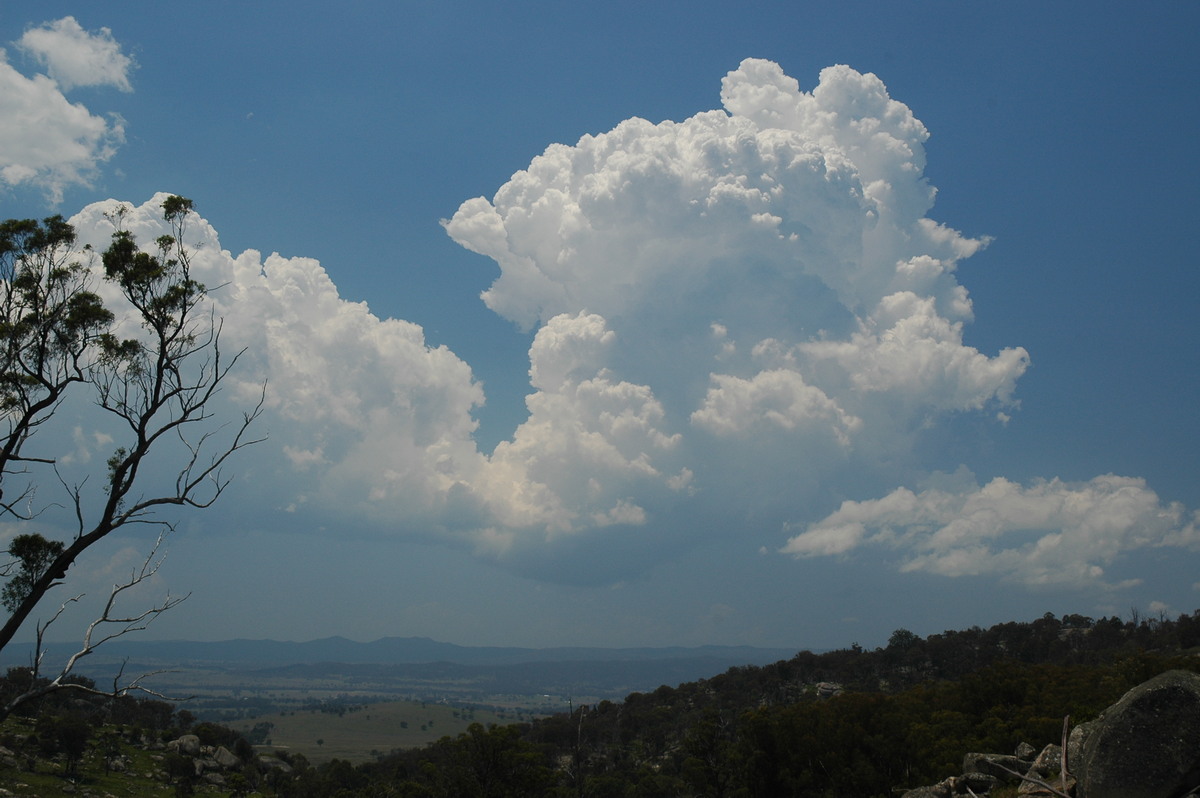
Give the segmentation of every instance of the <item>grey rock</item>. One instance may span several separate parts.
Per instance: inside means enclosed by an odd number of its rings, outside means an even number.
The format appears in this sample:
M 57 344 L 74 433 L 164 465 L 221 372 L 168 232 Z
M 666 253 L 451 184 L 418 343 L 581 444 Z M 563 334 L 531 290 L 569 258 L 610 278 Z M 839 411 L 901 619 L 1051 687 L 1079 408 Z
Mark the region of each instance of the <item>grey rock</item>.
M 838 695 L 843 692 L 843 685 L 831 682 L 821 682 L 816 685 L 817 695 L 822 698 L 829 698 Z
M 226 770 L 239 767 L 241 763 L 240 759 L 226 748 L 222 746 L 217 748 L 213 755 L 213 758 L 218 766 Z
M 1067 747 L 1068 759 L 1068 769 L 1074 772 L 1077 764 L 1081 759 L 1083 748 L 1087 738 L 1096 727 L 1096 721 L 1090 721 L 1078 725 L 1072 728 L 1069 734 Z
M 978 794 L 989 792 L 994 789 L 999 785 L 1000 781 L 996 776 L 977 772 L 968 772 L 960 776 L 958 782 L 963 787 L 968 788 Z
M 175 752 L 187 756 L 199 756 L 201 749 L 200 742 L 198 736 L 194 735 L 184 735 L 172 741 L 167 744 L 167 750 Z
M 1061 746 L 1049 743 L 1036 757 L 1030 767 L 1030 772 L 1041 777 L 1053 775 L 1059 773 L 1062 751 Z
M 1032 764 L 1030 760 L 1021 759 L 1016 756 L 985 753 L 969 753 L 965 755 L 962 769 L 962 773 L 982 773 L 996 777 L 1003 783 L 1017 783 L 1020 779 L 1020 775 L 1024 775 Z
M 1035 758 L 1026 775 L 1044 783 L 1040 785 L 1032 781 L 1023 781 L 1018 790 L 1018 795 L 1034 797 L 1047 796 L 1054 796 L 1054 792 L 1042 785 L 1048 785 L 1055 790 L 1063 791 L 1063 786 L 1061 776 L 1061 760 L 1062 750 L 1061 746 L 1054 744 L 1048 744 Z M 1068 774 L 1066 782 L 1067 792 L 1074 786 L 1075 782 L 1074 778 Z
M 1085 739 L 1079 760 L 1075 767 L 1079 782 L 1079 798 L 1169 798 L 1183 794 L 1200 785 L 1200 675 L 1184 671 L 1168 671 L 1131 690 L 1119 701 L 1104 712 Z

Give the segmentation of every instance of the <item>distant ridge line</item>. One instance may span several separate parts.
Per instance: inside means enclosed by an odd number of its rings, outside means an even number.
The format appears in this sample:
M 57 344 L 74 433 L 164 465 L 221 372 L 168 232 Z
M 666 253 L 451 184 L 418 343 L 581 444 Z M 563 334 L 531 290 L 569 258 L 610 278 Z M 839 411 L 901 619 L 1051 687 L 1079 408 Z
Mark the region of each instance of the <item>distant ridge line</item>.
M 470 665 L 504 665 L 540 662 L 610 661 L 645 661 L 687 659 L 714 659 L 748 665 L 764 665 L 794 656 L 799 649 L 711 645 L 695 646 L 605 648 L 601 647 L 562 647 L 540 648 L 486 646 L 465 646 L 437 641 L 427 637 L 384 637 L 368 642 L 356 642 L 339 635 L 302 642 L 241 638 L 219 641 L 165 640 L 161 641 L 115 640 L 88 657 L 94 662 L 131 660 L 140 663 L 204 664 L 237 666 L 329 663 L 366 664 L 419 664 L 441 662 Z M 46 644 L 48 660 L 65 658 L 78 649 L 78 643 L 63 642 Z M 17 664 L 24 662 L 32 652 L 32 644 L 20 646 L 14 644 L 9 652 Z

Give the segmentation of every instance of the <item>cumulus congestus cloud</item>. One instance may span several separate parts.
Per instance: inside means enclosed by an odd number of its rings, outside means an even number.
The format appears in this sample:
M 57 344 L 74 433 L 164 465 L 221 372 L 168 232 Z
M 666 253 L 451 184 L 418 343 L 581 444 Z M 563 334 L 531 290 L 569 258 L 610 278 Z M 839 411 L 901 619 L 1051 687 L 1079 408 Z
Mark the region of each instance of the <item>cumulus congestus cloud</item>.
M 719 509 L 730 523 L 750 509 L 762 519 L 795 516 L 848 465 L 865 472 L 912 449 L 914 431 L 949 412 L 997 412 L 1012 404 L 1015 384 L 1028 365 L 1026 350 L 1016 347 L 988 356 L 962 342 L 972 311 L 968 294 L 955 278 L 956 265 L 984 245 L 928 218 L 935 192 L 923 177 L 925 129 L 906 106 L 890 98 L 881 80 L 843 66 L 827 68 L 810 94 L 772 62 L 750 59 L 723 79 L 723 107 L 680 122 L 633 119 L 571 145 L 552 145 L 488 199 L 468 200 L 444 226 L 457 243 L 497 261 L 502 274 L 482 296 L 489 307 L 521 326 L 546 331 L 583 313 L 613 334 L 602 358 L 585 370 L 638 387 L 657 402 L 654 426 L 673 443 L 642 449 L 641 488 L 627 480 L 606 498 L 642 506 L 640 495 L 686 473 L 690 500 Z M 533 459 L 540 445 L 562 448 L 550 438 L 537 439 L 539 408 L 534 405 L 521 447 Z M 575 404 L 576 422 L 586 425 L 589 408 Z M 592 490 L 604 494 L 610 483 L 597 477 Z M 663 523 L 648 511 L 647 524 Z
M 1082 510 L 1041 515 L 1040 556 L 1006 553 L 1005 534 L 1017 521 L 946 541 L 981 500 L 893 490 L 928 469 L 957 465 L 921 462 L 914 446 L 925 430 L 958 413 L 1008 417 L 1029 358 L 1019 345 L 986 354 L 963 342 L 973 309 L 955 268 L 986 244 L 930 219 L 935 192 L 923 176 L 927 130 L 876 78 L 842 66 L 825 69 L 810 93 L 768 61 L 746 60 L 722 82 L 723 107 L 680 122 L 631 119 L 570 145 L 554 144 L 488 198 L 468 199 L 444 225 L 454 241 L 497 262 L 501 275 L 481 296 L 490 309 L 535 334 L 530 348 L 528 418 L 489 454 L 478 450 L 474 413 L 485 397 L 469 366 L 447 348 L 429 346 L 419 325 L 374 316 L 365 304 L 345 300 L 316 260 L 221 251 L 216 231 L 202 221 L 193 225 L 198 277 L 212 286 L 230 345 L 247 346 L 246 362 L 227 398 L 243 404 L 255 397 L 261 377 L 268 380 L 267 444 L 247 454 L 242 480 L 265 512 L 283 511 L 301 522 L 427 539 L 460 547 L 537 577 L 593 582 L 623 578 L 715 536 L 799 556 L 850 555 L 866 543 L 888 543 L 900 569 L 1014 575 L 1022 562 L 1081 551 L 1082 540 L 1104 540 L 1103 552 L 1084 559 L 1074 583 L 1105 580 L 1104 566 L 1145 540 L 1135 529 L 1159 504 L 1147 488 L 1101 481 L 1084 491 L 1048 482 L 1032 489 L 995 482 L 978 492 L 1025 505 L 1044 492 Z M 133 211 L 126 224 L 144 242 L 161 233 L 158 197 Z M 85 239 L 99 246 L 109 231 L 101 202 L 75 217 Z M 1097 532 L 1096 513 L 1113 518 L 1113 489 L 1140 507 Z M 1195 530 L 1179 522 L 1160 540 L 1190 545 Z M 821 521 L 847 495 L 860 498 Z

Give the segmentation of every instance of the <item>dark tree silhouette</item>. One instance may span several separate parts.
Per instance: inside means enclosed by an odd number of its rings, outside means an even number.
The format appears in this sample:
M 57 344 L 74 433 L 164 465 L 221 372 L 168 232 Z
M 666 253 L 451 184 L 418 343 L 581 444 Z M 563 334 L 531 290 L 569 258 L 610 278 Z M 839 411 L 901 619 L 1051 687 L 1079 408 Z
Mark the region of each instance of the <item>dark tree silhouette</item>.
M 123 206 L 108 217 L 115 227 L 111 243 L 100 257 L 104 280 L 118 287 L 123 305 L 115 310 L 134 313 L 140 328 L 126 338 L 119 334 L 115 315 L 93 290 L 95 253 L 77 247 L 74 229 L 58 215 L 44 220 L 10 220 L 0 224 L 0 433 L 0 518 L 18 522 L 35 520 L 50 504 L 66 505 L 75 519 L 65 541 L 49 541 L 38 533 L 18 535 L 9 546 L 10 561 L 0 573 L 8 578 L 0 597 L 9 614 L 0 630 L 1 652 L 56 585 L 63 584 L 78 556 L 118 529 L 142 524 L 160 528 L 158 540 L 142 568 L 113 590 L 102 614 L 88 628 L 81 648 L 54 679 L 39 680 L 44 632 L 79 595 L 66 599 L 46 622 L 38 621 L 32 688 L 0 705 L 0 720 L 22 703 L 54 690 L 78 687 L 65 679 L 77 660 L 107 640 L 141 628 L 182 599 L 170 597 L 152 608 L 126 616 L 114 611 L 116 597 L 156 573 L 158 545 L 174 523 L 160 514 L 163 509 L 209 507 L 229 485 L 222 469 L 233 454 L 254 442 L 247 431 L 262 409 L 261 400 L 232 425 L 216 420 L 210 405 L 242 353 L 226 354 L 221 345 L 221 324 L 205 303 L 206 287 L 194 278 L 184 237 L 192 200 L 170 195 L 163 204 L 163 217 L 171 230 L 144 252 L 123 225 L 128 209 Z M 65 397 L 76 390 L 91 392 L 90 399 L 116 423 L 120 438 L 102 472 L 90 478 L 102 480 L 103 492 L 85 494 L 82 483 L 68 483 L 52 456 L 36 450 L 37 432 L 53 420 Z M 137 679 L 112 688 L 118 694 L 141 687 Z M 63 493 L 53 502 L 41 498 L 48 487 Z M 150 461 L 151 451 L 168 453 Z

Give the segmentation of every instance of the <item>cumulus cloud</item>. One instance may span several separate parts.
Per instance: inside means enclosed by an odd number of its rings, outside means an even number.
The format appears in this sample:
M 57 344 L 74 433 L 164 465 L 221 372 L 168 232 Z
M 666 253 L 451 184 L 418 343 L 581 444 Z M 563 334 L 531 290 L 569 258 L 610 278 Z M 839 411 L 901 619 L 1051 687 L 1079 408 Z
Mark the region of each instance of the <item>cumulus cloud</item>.
M 844 66 L 826 68 L 810 93 L 771 62 L 749 58 L 723 80 L 723 110 L 702 112 L 682 122 L 627 119 L 610 131 L 551 146 L 498 190 L 494 197 L 469 199 L 444 225 L 457 243 L 497 261 L 501 276 L 481 295 L 489 307 L 522 327 L 548 331 L 556 318 L 586 315 L 613 335 L 602 356 L 582 370 L 643 387 L 662 409 L 656 426 L 675 441 L 663 469 L 645 476 L 648 491 L 661 473 L 688 471 L 697 500 L 727 503 L 731 496 L 766 498 L 776 514 L 796 514 L 834 472 L 852 463 L 864 475 L 912 449 L 913 434 L 947 412 L 1012 412 L 1017 382 L 1028 366 L 1028 354 L 1018 346 L 988 355 L 964 343 L 963 335 L 973 313 L 968 293 L 956 280 L 957 263 L 986 245 L 926 217 L 936 193 L 923 176 L 926 130 L 905 105 L 890 98 L 882 81 Z M 527 428 L 523 447 L 533 455 L 535 429 Z M 663 461 L 663 453 L 648 448 L 642 454 Z
M 747 425 L 760 424 L 786 431 L 809 424 L 830 430 L 841 444 L 849 446 L 849 434 L 861 424 L 860 420 L 847 414 L 821 390 L 806 384 L 801 373 L 787 369 L 763 370 L 749 379 L 723 374 L 713 374 L 711 386 L 701 407 L 691 414 L 691 423 L 720 435 L 735 435 L 745 432 Z
M 661 540 L 665 549 L 738 528 L 751 513 L 760 520 L 752 535 L 777 535 L 782 522 L 802 518 L 836 473 L 877 472 L 876 464 L 910 450 L 913 433 L 943 413 L 1008 408 L 1028 358 L 1019 347 L 988 356 L 962 342 L 971 302 L 954 275 L 956 263 L 983 245 L 925 217 L 935 193 L 923 178 L 925 128 L 875 78 L 844 67 L 827 68 L 812 93 L 804 92 L 773 63 L 750 60 L 724 79 L 724 110 L 706 111 L 682 122 L 631 120 L 572 145 L 553 145 L 501 188 L 492 200 L 470 199 L 444 226 L 456 242 L 497 260 L 502 274 L 482 296 L 491 309 L 536 332 L 530 350 L 528 418 L 488 456 L 475 446 L 473 410 L 485 400 L 469 366 L 445 348 L 429 347 L 418 325 L 374 316 L 364 304 L 343 300 L 322 265 L 309 259 L 220 252 L 216 231 L 199 222 L 194 229 L 202 280 L 225 288 L 213 296 L 230 340 L 248 347 L 247 364 L 268 381 L 274 476 L 260 494 L 284 509 L 352 514 L 371 528 L 447 539 L 514 564 L 586 541 Z M 152 241 L 161 231 L 156 197 L 125 221 L 140 241 Z M 84 228 L 103 232 L 102 203 L 80 216 Z M 252 397 L 259 380 L 247 379 L 236 394 Z
M 1177 503 L 1163 503 L 1142 479 L 1107 475 L 1077 485 L 1055 479 L 1024 486 L 999 477 L 982 486 L 959 490 L 929 489 L 917 493 L 902 487 L 880 499 L 846 502 L 835 512 L 791 538 L 781 551 L 799 557 L 842 555 L 867 545 L 883 546 L 900 552 L 900 570 L 929 572 L 951 577 L 993 575 L 1030 585 L 1121 587 L 1132 583 L 1111 581 L 1105 570 L 1127 553 L 1150 547 L 1200 548 L 1200 519 Z
M 950 414 L 981 413 L 1005 419 L 1017 408 L 1016 387 L 1030 360 L 1020 346 L 985 354 L 963 340 L 974 311 L 956 265 L 986 244 L 928 218 L 935 192 L 923 177 L 925 128 L 874 76 L 832 66 L 809 93 L 769 61 L 747 60 L 723 81 L 723 107 L 680 122 L 632 119 L 571 145 L 552 145 L 488 199 L 468 199 L 444 225 L 453 240 L 498 262 L 501 272 L 482 298 L 495 312 L 530 330 L 528 418 L 488 455 L 476 447 L 474 413 L 485 397 L 468 364 L 446 348 L 430 346 L 415 323 L 376 317 L 365 304 L 343 299 L 323 266 L 312 259 L 221 251 L 217 231 L 199 219 L 191 227 L 198 278 L 221 288 L 212 298 L 229 344 L 248 348 L 227 400 L 245 405 L 268 381 L 267 443 L 248 454 L 245 480 L 256 504 L 308 524 L 350 526 L 360 533 L 414 536 L 464 547 L 535 577 L 620 580 L 711 536 L 737 535 L 751 551 L 778 548 L 781 528 L 795 535 L 785 551 L 798 556 L 841 554 L 882 542 L 904 551 L 902 568 L 947 573 L 990 573 L 1039 583 L 1095 583 L 1122 553 L 1140 545 L 1192 544 L 1196 526 L 1137 482 L 1103 477 L 1083 488 L 1049 482 L 1025 489 L 1000 480 L 980 490 L 946 485 L 918 494 L 899 489 L 874 502 L 852 503 L 820 522 L 812 510 L 847 495 L 878 495 L 898 483 L 896 469 L 930 468 L 915 455 L 914 441 Z M 134 209 L 124 223 L 144 243 L 163 233 L 159 196 Z M 109 233 L 106 202 L 90 206 L 75 218 L 83 240 L 102 247 Z M 561 558 L 574 556 L 588 567 L 563 569 Z
M 666 434 L 659 428 L 665 412 L 649 387 L 618 380 L 602 365 L 605 351 L 613 345 L 615 336 L 599 315 L 582 313 L 556 316 L 536 334 L 530 351 L 532 384 L 537 390 L 526 399 L 531 417 L 516 430 L 512 440 L 499 444 L 493 454 L 484 482 L 489 500 L 508 530 L 533 529 L 542 537 L 616 525 L 643 525 L 646 521 L 646 510 L 634 496 L 669 493 L 686 487 L 686 475 L 664 472 L 660 462 L 677 444 L 680 436 Z
M 124 140 L 124 122 L 118 115 L 99 116 L 65 98 L 63 91 L 79 85 L 110 85 L 129 91 L 128 73 L 132 65 L 106 28 L 93 35 L 83 31 L 72 17 L 28 31 L 18 45 L 33 55 L 51 73 L 26 77 L 9 64 L 6 53 L 0 49 L 0 183 L 11 187 L 30 185 L 41 189 L 53 205 L 62 201 L 64 189 L 74 185 L 90 186 L 99 165 L 113 157 Z
M 120 44 L 114 39 L 110 29 L 102 28 L 95 32 L 85 31 L 73 16 L 67 17 L 27 30 L 18 43 L 19 47 L 34 57 L 47 70 L 48 74 L 65 92 L 77 87 L 98 86 L 111 86 L 127 92 L 132 91 L 129 75 L 134 66 L 132 59 L 121 51 Z
M 221 249 L 216 230 L 200 218 L 189 225 L 195 275 L 205 284 L 222 286 L 211 294 L 215 312 L 224 318 L 222 334 L 226 350 L 247 349 L 226 398 L 241 407 L 254 402 L 264 380 L 268 383 L 267 413 L 260 425 L 272 441 L 244 459 L 258 467 L 257 499 L 274 509 L 305 507 L 309 513 L 356 518 L 358 523 L 390 531 L 439 530 L 449 523 L 448 497 L 454 486 L 482 467 L 472 437 L 475 427 L 472 410 L 484 397 L 467 364 L 444 347 L 429 346 L 419 325 L 374 316 L 365 303 L 345 301 L 319 262 L 247 250 L 236 257 Z M 128 212 L 122 224 L 144 245 L 166 232 L 161 217 L 162 194 Z M 113 229 L 105 217 L 119 203 L 108 201 L 91 205 L 73 219 L 82 241 L 102 249 Z

